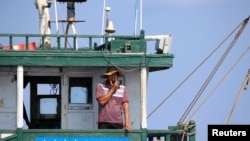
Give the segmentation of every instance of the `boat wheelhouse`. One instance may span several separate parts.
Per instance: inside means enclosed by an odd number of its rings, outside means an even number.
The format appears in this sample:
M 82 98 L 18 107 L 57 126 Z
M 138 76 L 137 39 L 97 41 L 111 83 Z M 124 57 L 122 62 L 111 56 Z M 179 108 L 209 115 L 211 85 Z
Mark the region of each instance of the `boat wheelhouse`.
M 159 140 L 162 138 L 167 141 L 178 141 L 183 139 L 193 141 L 195 140 L 195 123 L 191 122 L 187 125 L 170 126 L 167 130 L 147 130 L 147 98 L 146 100 L 148 73 L 169 69 L 172 67 L 174 55 L 169 52 L 171 44 L 172 35 L 149 36 L 145 36 L 144 30 L 141 30 L 140 35 L 84 35 L 52 34 L 20 34 L 0 33 L 1 40 L 7 40 L 8 44 L 1 47 L 0 54 L 0 139 L 6 141 L 73 141 L 101 140 L 134 141 Z M 98 104 L 95 98 L 95 87 L 97 83 L 104 81 L 100 76 L 105 71 L 108 66 L 116 66 L 124 73 L 124 77 L 120 79 L 120 83 L 125 84 L 129 94 L 132 131 L 128 132 L 124 130 L 101 129 L 97 129 Z M 147 41 L 155 41 L 156 53 L 148 53 Z M 88 46 L 84 46 L 77 44 L 77 39 L 83 39 L 87 42 Z M 72 48 L 62 45 L 65 40 L 72 40 Z M 48 38 L 56 42 L 55 46 L 50 44 L 49 48 L 46 42 Z M 25 42 L 20 44 L 15 42 L 16 37 Z M 103 39 L 104 43 L 98 44 L 95 40 Z M 37 40 L 41 40 L 41 44 L 36 43 Z

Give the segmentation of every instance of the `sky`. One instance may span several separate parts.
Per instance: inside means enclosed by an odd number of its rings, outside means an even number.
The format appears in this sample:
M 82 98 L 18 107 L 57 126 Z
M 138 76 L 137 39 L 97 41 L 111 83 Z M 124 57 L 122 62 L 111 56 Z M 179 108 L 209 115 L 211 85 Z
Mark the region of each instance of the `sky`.
M 159 71 L 150 73 L 148 78 L 147 105 L 148 114 L 153 113 L 148 118 L 148 129 L 166 129 L 170 126 L 175 126 L 178 122 L 207 79 L 227 48 L 229 47 L 239 29 L 239 27 L 222 46 L 179 88 L 172 94 L 171 94 L 200 63 L 221 43 L 246 18 L 250 17 L 250 0 L 149 0 L 143 0 L 142 5 L 142 27 L 135 22 L 136 16 L 139 24 L 140 16 L 135 14 L 135 7 L 136 0 L 106 0 L 106 5 L 111 7 L 110 18 L 113 22 L 116 31 L 113 35 L 133 35 L 135 28 L 138 35 L 140 29 L 144 29 L 146 35 L 158 35 L 169 34 L 173 35 L 171 50 L 175 57 L 173 61 L 173 67 L 167 70 Z M 190 119 L 195 121 L 197 129 L 196 141 L 207 141 L 207 126 L 210 124 L 225 124 L 244 80 L 250 67 L 250 52 L 248 51 L 229 73 L 222 83 L 219 83 L 250 45 L 250 25 L 248 24 L 231 50 L 201 95 L 188 116 L 187 120 L 205 98 L 219 84 L 219 86 L 212 94 L 206 102 Z M 39 33 L 39 22 L 38 13 L 33 0 L 9 0 L 0 2 L 1 20 L 0 33 Z M 90 0 L 85 3 L 76 3 L 76 20 L 85 20 L 85 22 L 75 24 L 77 34 L 102 34 L 102 20 L 103 0 Z M 250 124 L 250 88 L 242 92 L 240 99 L 235 107 L 229 124 Z M 65 3 L 57 3 L 58 11 L 58 19 L 66 19 L 67 15 Z M 50 8 L 51 20 L 55 20 L 54 2 Z M 148 52 L 155 52 L 154 47 L 154 43 L 149 43 Z M 59 32 L 64 33 L 66 25 L 60 24 Z M 57 32 L 55 24 L 51 24 L 52 34 Z

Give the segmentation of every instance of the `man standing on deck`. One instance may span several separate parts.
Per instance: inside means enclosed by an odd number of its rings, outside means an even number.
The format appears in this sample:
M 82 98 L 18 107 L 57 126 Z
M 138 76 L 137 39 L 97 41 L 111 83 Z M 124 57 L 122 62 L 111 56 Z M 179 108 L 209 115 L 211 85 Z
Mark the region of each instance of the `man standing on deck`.
M 99 129 L 121 129 L 125 128 L 125 130 L 130 131 L 131 129 L 130 120 L 129 107 L 128 103 L 129 103 L 127 91 L 125 86 L 124 85 L 120 85 L 118 81 L 118 78 L 123 76 L 123 74 L 115 67 L 108 67 L 106 73 L 104 73 L 101 77 L 106 79 L 105 83 L 99 83 L 96 87 L 96 98 L 99 104 L 98 128 Z

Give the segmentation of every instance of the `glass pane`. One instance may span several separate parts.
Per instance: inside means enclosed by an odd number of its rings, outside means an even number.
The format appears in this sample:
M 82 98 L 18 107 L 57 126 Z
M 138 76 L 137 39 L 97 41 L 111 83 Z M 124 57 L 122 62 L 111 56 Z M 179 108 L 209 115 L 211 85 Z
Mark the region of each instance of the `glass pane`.
M 70 93 L 71 91 L 70 97 L 70 101 L 71 99 L 70 103 L 87 103 L 88 95 L 88 91 L 86 87 L 71 87 Z
M 59 95 L 59 84 L 37 84 L 37 95 Z
M 70 77 L 69 80 L 69 103 L 74 104 L 91 104 L 92 102 L 92 78 L 88 77 Z
M 40 101 L 40 114 L 57 114 L 57 99 L 55 98 L 41 98 Z

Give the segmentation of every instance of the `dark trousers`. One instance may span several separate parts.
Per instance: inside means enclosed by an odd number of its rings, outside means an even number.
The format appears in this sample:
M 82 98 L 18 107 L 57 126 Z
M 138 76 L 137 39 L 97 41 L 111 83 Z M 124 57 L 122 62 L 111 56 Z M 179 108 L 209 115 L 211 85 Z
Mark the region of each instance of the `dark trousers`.
M 123 125 L 119 124 L 111 123 L 99 123 L 98 125 L 98 129 L 123 129 Z

